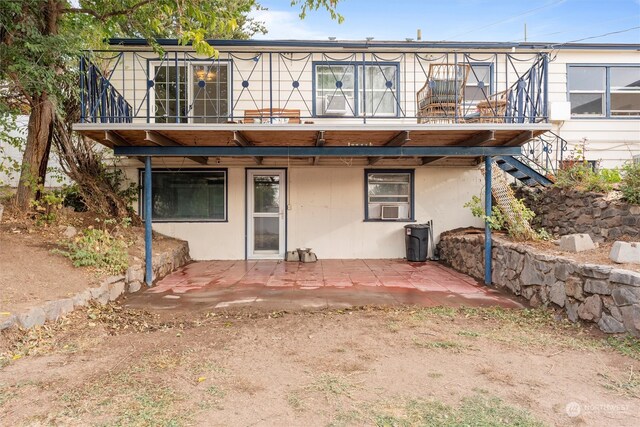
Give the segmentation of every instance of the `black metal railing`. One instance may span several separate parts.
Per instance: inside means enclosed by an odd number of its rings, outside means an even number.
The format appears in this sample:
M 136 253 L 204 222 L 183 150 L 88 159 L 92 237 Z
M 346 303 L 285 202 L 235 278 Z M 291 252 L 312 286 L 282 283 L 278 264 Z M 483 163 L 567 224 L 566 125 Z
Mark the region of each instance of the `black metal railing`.
M 83 57 L 80 62 L 80 75 L 81 121 L 93 123 L 130 123 L 133 119 L 133 108 L 103 74 L 97 66 Z
M 549 131 L 531 140 L 522 147 L 522 156 L 518 159 L 526 164 L 537 172 L 544 176 L 551 177 L 556 176 L 559 168 L 561 168 L 565 153 L 568 149 L 568 142 L 564 139 L 552 131 Z
M 420 122 L 474 123 L 534 123 L 547 121 L 547 54 L 543 52 L 373 52 L 348 52 L 344 49 L 339 51 L 310 52 L 252 51 L 221 51 L 217 58 L 200 58 L 192 52 L 168 51 L 161 56 L 152 51 L 133 50 L 89 52 L 80 62 L 82 123 L 125 123 L 134 122 L 173 123 L 220 123 L 243 120 L 248 110 L 258 110 L 263 119 L 271 122 L 283 119 L 282 110 L 293 110 L 300 121 L 321 120 L 325 118 L 369 121 L 420 118 Z M 455 90 L 454 108 L 431 108 L 428 117 L 420 116 L 416 95 L 430 80 L 434 64 L 458 64 L 469 70 L 464 78 L 455 75 L 449 83 Z M 497 102 L 495 96 L 503 92 L 505 97 Z M 484 103 L 490 107 L 482 110 L 478 107 Z

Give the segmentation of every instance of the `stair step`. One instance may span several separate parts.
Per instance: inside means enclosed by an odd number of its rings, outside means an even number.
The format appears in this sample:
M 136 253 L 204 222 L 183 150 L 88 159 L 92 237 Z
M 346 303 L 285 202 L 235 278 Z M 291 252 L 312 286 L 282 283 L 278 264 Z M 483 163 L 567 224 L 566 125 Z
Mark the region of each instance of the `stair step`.
M 495 159 L 497 165 L 503 170 L 526 185 L 531 186 L 541 185 L 546 186 L 553 184 L 548 178 L 517 158 L 509 156 L 510 157 L 499 157 Z

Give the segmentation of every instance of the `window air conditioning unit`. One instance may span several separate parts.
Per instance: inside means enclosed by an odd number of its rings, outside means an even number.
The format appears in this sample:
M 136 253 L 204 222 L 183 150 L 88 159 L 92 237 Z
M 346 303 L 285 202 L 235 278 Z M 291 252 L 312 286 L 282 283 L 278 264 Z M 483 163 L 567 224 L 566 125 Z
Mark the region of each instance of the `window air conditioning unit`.
M 381 206 L 381 219 L 399 219 L 400 215 L 400 210 L 399 206 L 388 205 L 385 205 Z
M 353 106 L 353 97 L 348 97 L 342 94 L 336 94 L 334 95 L 327 95 L 324 99 L 324 103 L 323 108 L 324 114 L 329 115 L 345 115 L 352 112 Z

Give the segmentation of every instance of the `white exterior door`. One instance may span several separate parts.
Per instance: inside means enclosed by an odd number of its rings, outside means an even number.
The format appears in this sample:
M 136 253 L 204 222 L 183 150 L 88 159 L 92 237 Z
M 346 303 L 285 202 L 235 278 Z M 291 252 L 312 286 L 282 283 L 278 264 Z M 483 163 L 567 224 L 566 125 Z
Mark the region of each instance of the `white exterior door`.
M 259 169 L 261 170 L 248 170 L 247 175 L 247 258 L 252 259 L 282 259 L 285 254 L 285 235 L 286 191 L 285 170 L 277 170 Z

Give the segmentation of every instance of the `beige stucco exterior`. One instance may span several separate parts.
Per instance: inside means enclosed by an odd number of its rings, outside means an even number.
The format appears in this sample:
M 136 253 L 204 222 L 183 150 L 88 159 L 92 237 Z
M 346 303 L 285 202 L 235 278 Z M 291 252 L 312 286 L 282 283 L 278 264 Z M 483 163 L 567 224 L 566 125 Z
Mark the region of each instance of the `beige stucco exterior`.
M 407 222 L 364 222 L 364 166 L 341 167 L 305 166 L 288 167 L 287 248 L 292 249 L 300 247 L 311 247 L 320 258 L 401 258 L 405 255 L 403 227 Z M 437 242 L 440 232 L 458 227 L 473 226 L 482 226 L 482 222 L 462 206 L 474 195 L 480 195 L 483 187 L 483 178 L 478 167 L 423 167 L 414 169 L 415 189 L 415 217 L 418 222 L 434 221 L 434 237 Z M 218 259 L 245 259 L 245 224 L 246 166 L 228 166 L 228 222 L 154 223 L 152 228 L 161 233 L 189 241 L 191 257 L 199 260 Z M 137 168 L 131 166 L 127 169 L 130 179 L 137 179 Z

